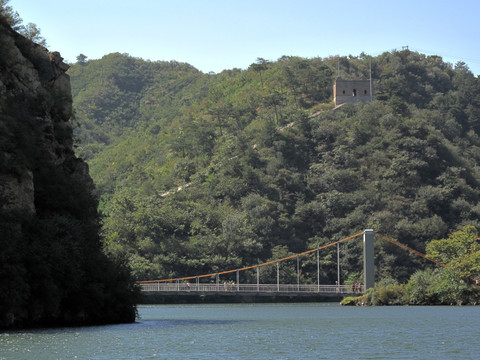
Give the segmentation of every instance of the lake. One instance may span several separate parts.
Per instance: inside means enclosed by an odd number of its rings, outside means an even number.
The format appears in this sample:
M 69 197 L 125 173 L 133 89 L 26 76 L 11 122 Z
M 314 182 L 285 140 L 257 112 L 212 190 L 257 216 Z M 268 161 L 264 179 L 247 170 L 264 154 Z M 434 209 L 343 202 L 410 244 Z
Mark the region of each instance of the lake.
M 330 303 L 310 304 L 244 304 L 180 305 L 146 305 L 138 307 L 140 318 L 133 324 L 77 328 L 64 328 L 6 332 L 0 333 L 0 359 L 224 359 L 463 359 L 480 359 L 480 307 L 344 307 Z

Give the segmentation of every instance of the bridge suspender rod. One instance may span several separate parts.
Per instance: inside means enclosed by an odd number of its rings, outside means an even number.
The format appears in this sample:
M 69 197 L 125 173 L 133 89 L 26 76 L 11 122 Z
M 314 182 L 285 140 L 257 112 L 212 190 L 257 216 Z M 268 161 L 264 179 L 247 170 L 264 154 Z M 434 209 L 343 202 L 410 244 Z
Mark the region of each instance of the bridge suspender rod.
M 297 288 L 298 292 L 300 288 L 300 280 L 299 263 L 299 255 L 297 255 Z
M 256 268 L 257 278 L 257 291 L 259 291 L 259 285 L 260 281 L 259 283 L 260 277 L 259 271 L 259 267 L 257 264 Z
M 280 282 L 279 269 L 279 260 L 277 260 L 277 290 L 278 292 L 280 288 L 279 284 Z
M 319 252 L 319 248 L 316 249 L 317 259 L 317 287 L 318 287 L 317 291 L 320 292 L 320 267 Z
M 196 279 L 197 285 L 199 282 L 199 278 L 212 277 L 212 276 L 221 275 L 247 270 L 254 268 L 271 265 L 277 262 L 277 282 L 279 285 L 279 262 L 285 261 L 293 258 L 309 254 L 316 251 L 322 250 L 327 248 L 349 240 L 359 236 L 364 234 L 363 233 L 359 233 L 338 241 L 310 250 L 301 253 L 288 256 L 284 258 L 279 259 L 266 262 L 261 264 L 244 267 L 242 268 L 229 270 L 216 273 L 212 273 L 208 274 L 184 277 L 180 278 L 174 278 L 158 280 L 139 281 L 138 284 L 158 283 L 178 281 L 183 281 Z
M 338 287 L 341 283 L 340 272 L 340 242 L 337 242 L 337 285 Z

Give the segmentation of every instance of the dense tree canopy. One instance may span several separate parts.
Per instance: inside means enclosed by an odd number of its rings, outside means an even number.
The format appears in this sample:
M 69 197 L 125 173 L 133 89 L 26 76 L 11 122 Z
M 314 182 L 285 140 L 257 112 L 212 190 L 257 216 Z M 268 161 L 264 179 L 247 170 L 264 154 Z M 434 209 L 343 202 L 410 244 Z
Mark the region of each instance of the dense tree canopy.
M 434 240 L 428 243 L 426 250 L 429 257 L 444 264 L 446 268 L 464 277 L 471 277 L 476 279 L 480 278 L 480 247 L 478 233 L 477 229 L 471 226 L 466 226 L 463 230 L 455 232 L 446 239 Z
M 106 252 L 127 255 L 136 278 L 140 280 L 198 274 L 262 262 L 277 257 L 281 248 L 285 253 L 298 252 L 372 228 L 423 252 L 430 239 L 441 238 L 467 224 L 479 226 L 480 95 L 479 82 L 463 62 L 452 66 L 440 58 L 404 50 L 388 52 L 373 58 L 367 56 L 305 59 L 297 57 L 283 57 L 274 62 L 259 58 L 248 70 L 233 69 L 217 74 L 203 74 L 189 65 L 175 62 L 148 62 L 122 54 L 110 54 L 101 59 L 73 65 L 70 71 L 77 122 L 78 152 L 89 159 L 103 214 Z M 331 89 L 339 67 L 342 79 L 368 78 L 371 61 L 375 101 L 364 104 L 348 104 L 333 110 Z M 424 263 L 381 241 L 377 247 L 377 272 L 381 278 L 393 278 L 404 281 Z M 360 244 L 353 242 L 342 245 L 342 278 L 353 278 L 361 273 Z M 329 254 L 323 260 L 325 281 L 333 283 L 337 276 Z M 301 281 L 310 281 L 306 268 Z

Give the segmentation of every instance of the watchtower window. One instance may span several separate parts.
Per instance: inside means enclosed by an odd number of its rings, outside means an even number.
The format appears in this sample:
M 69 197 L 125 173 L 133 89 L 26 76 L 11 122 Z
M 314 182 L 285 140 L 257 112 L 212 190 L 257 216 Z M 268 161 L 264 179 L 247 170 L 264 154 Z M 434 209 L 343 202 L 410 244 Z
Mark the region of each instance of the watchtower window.
M 352 97 L 353 96 L 357 96 L 357 92 L 356 89 L 353 89 Z
M 364 94 L 367 95 L 367 90 L 364 90 Z
M 345 90 L 343 90 L 343 94 L 345 94 Z

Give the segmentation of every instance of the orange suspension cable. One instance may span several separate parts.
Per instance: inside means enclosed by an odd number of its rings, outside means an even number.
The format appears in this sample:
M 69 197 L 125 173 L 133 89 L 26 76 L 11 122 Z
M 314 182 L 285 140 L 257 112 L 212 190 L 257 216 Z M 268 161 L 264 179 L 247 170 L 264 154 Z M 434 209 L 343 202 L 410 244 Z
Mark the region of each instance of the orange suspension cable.
M 435 260 L 428 257 L 424 254 L 417 251 L 407 246 L 402 244 L 397 241 L 380 234 L 376 233 L 375 235 L 382 239 L 387 241 L 393 244 L 410 252 L 426 259 L 434 263 L 443 267 L 447 266 L 446 265 L 440 262 Z
M 156 280 L 139 281 L 136 283 L 142 284 L 164 282 L 171 282 L 176 281 L 191 280 L 199 278 L 210 277 L 217 275 L 220 275 L 232 273 L 239 271 L 242 271 L 258 267 L 261 267 L 288 260 L 296 257 L 301 256 L 336 245 L 337 243 L 341 243 L 359 236 L 363 234 L 363 232 L 348 237 L 338 241 L 333 242 L 329 244 L 319 247 L 297 254 L 291 255 L 281 259 L 269 261 L 261 264 L 249 266 L 241 268 L 214 273 L 207 274 L 196 276 L 191 276 L 179 278 Z
M 397 241 L 380 234 L 376 233 L 375 235 L 382 239 L 387 241 L 393 244 L 410 252 L 426 259 L 436 264 L 445 268 L 446 266 L 444 263 L 440 262 L 429 257 L 424 254 L 417 251 L 407 246 L 402 244 Z M 477 280 L 476 278 L 472 276 L 468 276 L 471 280 L 475 281 Z

